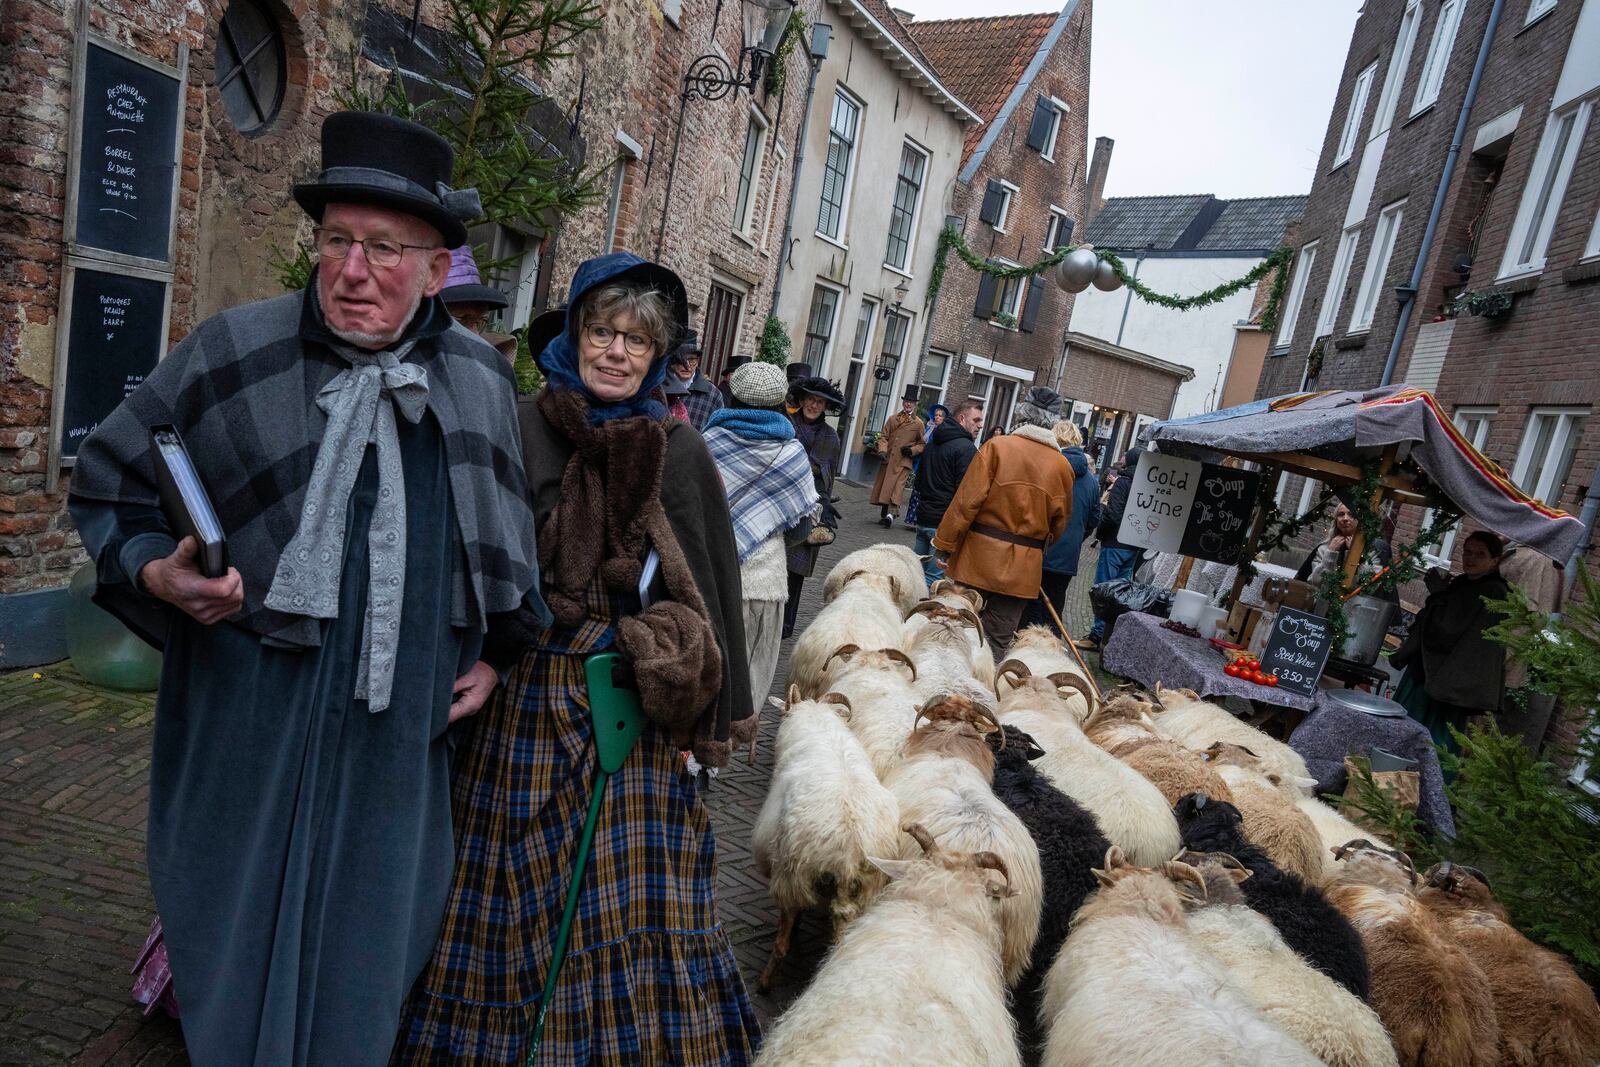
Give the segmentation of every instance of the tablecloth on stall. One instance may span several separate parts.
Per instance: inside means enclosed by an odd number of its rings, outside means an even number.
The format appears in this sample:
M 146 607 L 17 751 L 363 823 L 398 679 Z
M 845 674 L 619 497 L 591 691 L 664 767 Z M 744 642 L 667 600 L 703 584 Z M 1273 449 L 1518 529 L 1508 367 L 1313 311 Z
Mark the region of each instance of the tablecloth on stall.
M 1441 767 L 1427 727 L 1408 717 L 1383 717 L 1371 715 L 1320 697 L 1314 712 L 1292 732 L 1287 742 L 1306 760 L 1308 770 L 1318 781 L 1318 792 L 1341 794 L 1346 786 L 1345 756 L 1368 755 L 1374 747 L 1417 762 L 1420 782 L 1418 817 L 1446 836 L 1454 836 L 1455 824 L 1445 792 Z
M 1318 779 L 1318 792 L 1341 793 L 1345 785 L 1344 757 L 1351 754 L 1367 755 L 1374 746 L 1417 762 L 1420 782 L 1418 817 L 1446 835 L 1454 835 L 1454 823 L 1444 791 L 1442 771 L 1426 727 L 1412 719 L 1375 717 L 1329 700 L 1323 691 L 1310 698 L 1278 688 L 1270 689 L 1224 674 L 1221 654 L 1204 639 L 1190 637 L 1161 627 L 1162 618 L 1132 612 L 1121 617 L 1102 653 L 1102 666 L 1109 672 L 1153 688 L 1157 682 L 1168 688 L 1188 688 L 1209 699 L 1236 697 L 1307 712 L 1307 719 L 1292 732 L 1288 743 L 1306 759 L 1310 773 Z
M 1162 627 L 1163 620 L 1151 615 L 1131 612 L 1120 617 L 1102 653 L 1102 667 L 1111 673 L 1132 679 L 1151 689 L 1158 681 L 1166 688 L 1188 688 L 1207 698 L 1237 697 L 1310 712 L 1314 706 L 1313 699 L 1278 688 L 1268 688 L 1225 675 L 1221 653 L 1205 639 L 1187 636 Z

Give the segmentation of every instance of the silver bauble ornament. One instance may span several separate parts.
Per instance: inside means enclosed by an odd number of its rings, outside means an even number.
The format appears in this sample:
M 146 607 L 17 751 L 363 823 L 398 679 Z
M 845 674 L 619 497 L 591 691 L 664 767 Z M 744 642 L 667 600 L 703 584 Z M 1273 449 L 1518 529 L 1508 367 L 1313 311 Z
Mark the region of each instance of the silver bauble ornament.
M 1056 277 L 1058 286 L 1069 292 L 1081 292 L 1093 282 L 1099 259 L 1092 249 L 1078 248 L 1068 254 L 1057 266 Z
M 1121 279 L 1110 262 L 1102 259 L 1098 261 L 1098 265 L 1092 283 L 1097 290 L 1108 292 L 1113 291 L 1121 287 L 1122 283 Z

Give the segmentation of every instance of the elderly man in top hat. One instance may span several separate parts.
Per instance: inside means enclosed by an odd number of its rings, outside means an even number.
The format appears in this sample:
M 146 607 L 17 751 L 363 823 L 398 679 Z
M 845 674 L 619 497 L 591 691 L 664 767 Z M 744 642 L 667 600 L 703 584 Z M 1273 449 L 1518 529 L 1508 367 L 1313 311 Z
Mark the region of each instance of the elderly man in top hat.
M 915 413 L 918 391 L 914 384 L 908 384 L 903 395 L 901 410 L 887 419 L 878 436 L 877 451 L 883 462 L 876 476 L 870 500 L 872 504 L 880 506 L 880 526 L 891 527 L 899 510 L 906 486 L 911 477 L 916 459 L 923 451 L 926 425 Z
M 497 679 L 478 658 L 487 616 L 524 605 L 549 618 L 537 591 L 537 558 L 507 361 L 452 319 L 438 296 L 477 196 L 448 188 L 454 158 L 447 143 L 422 127 L 384 115 L 335 113 L 322 126 L 323 173 L 293 192 L 313 220 L 318 262 L 306 290 L 226 310 L 199 324 L 81 447 L 70 507 L 98 569 L 97 600 L 166 648 L 151 765 L 148 861 L 191 1058 L 198 1064 L 384 1064 L 404 997 L 432 951 L 451 883 L 453 852 L 446 732 L 451 722 L 480 708 Z M 215 505 L 232 566 L 209 576 L 162 503 L 151 457 L 151 428 L 176 427 Z
M 724 406 L 723 396 L 715 385 L 699 373 L 701 358 L 701 348 L 697 332 L 688 329 L 683 340 L 669 357 L 669 378 L 687 385 L 688 393 L 682 398 L 689 415 L 689 422 L 698 430 L 703 430 L 711 415 Z

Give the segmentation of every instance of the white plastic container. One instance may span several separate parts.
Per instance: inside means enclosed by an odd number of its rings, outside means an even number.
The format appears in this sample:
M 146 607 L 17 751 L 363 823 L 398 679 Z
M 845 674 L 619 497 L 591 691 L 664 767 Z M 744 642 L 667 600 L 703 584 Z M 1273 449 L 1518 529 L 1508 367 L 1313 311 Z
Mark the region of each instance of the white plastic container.
M 1201 592 L 1190 590 L 1181 590 L 1174 593 L 1172 604 L 1169 614 L 1170 620 L 1201 630 L 1199 623 L 1203 612 L 1208 605 L 1208 598 Z

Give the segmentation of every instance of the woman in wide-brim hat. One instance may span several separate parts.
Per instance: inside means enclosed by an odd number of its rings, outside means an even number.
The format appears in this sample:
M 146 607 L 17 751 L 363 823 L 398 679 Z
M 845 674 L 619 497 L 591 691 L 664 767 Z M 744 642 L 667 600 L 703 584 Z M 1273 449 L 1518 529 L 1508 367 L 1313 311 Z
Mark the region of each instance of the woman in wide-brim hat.
M 710 823 L 680 754 L 687 748 L 703 766 L 719 767 L 753 727 L 735 539 L 718 471 L 699 433 L 668 416 L 661 389 L 667 353 L 688 324 L 684 288 L 672 272 L 624 252 L 584 262 L 573 279 L 566 327 L 539 354 L 547 387 L 518 403 L 521 443 L 539 535 L 540 588 L 555 617 L 548 627 L 522 613 L 491 620 L 484 656 L 507 680 L 458 746 L 452 777 L 457 849 L 455 880 L 439 943 L 403 1017 L 396 1063 L 524 1064 L 589 801 L 597 763 L 584 661 L 598 652 L 619 650 L 632 668 L 648 725 L 623 767 L 609 782 L 565 960 L 545 1022 L 539 1063 L 630 1065 L 644 1063 L 743 1064 L 752 1060 L 760 1029 L 715 906 L 716 859 Z M 649 606 L 641 608 L 639 585 L 650 549 L 661 563 Z
M 792 636 L 804 582 L 813 572 L 821 546 L 832 542 L 838 523 L 838 515 L 831 502 L 834 479 L 840 456 L 841 442 L 836 430 L 825 421 L 828 415 L 837 415 L 843 411 L 846 401 L 838 387 L 822 377 L 801 377 L 791 384 L 790 394 L 798 408 L 789 415 L 795 426 L 795 438 L 807 452 L 820 503 L 812 534 L 806 541 L 789 547 L 787 551 L 788 597 L 785 606 L 782 637 Z

